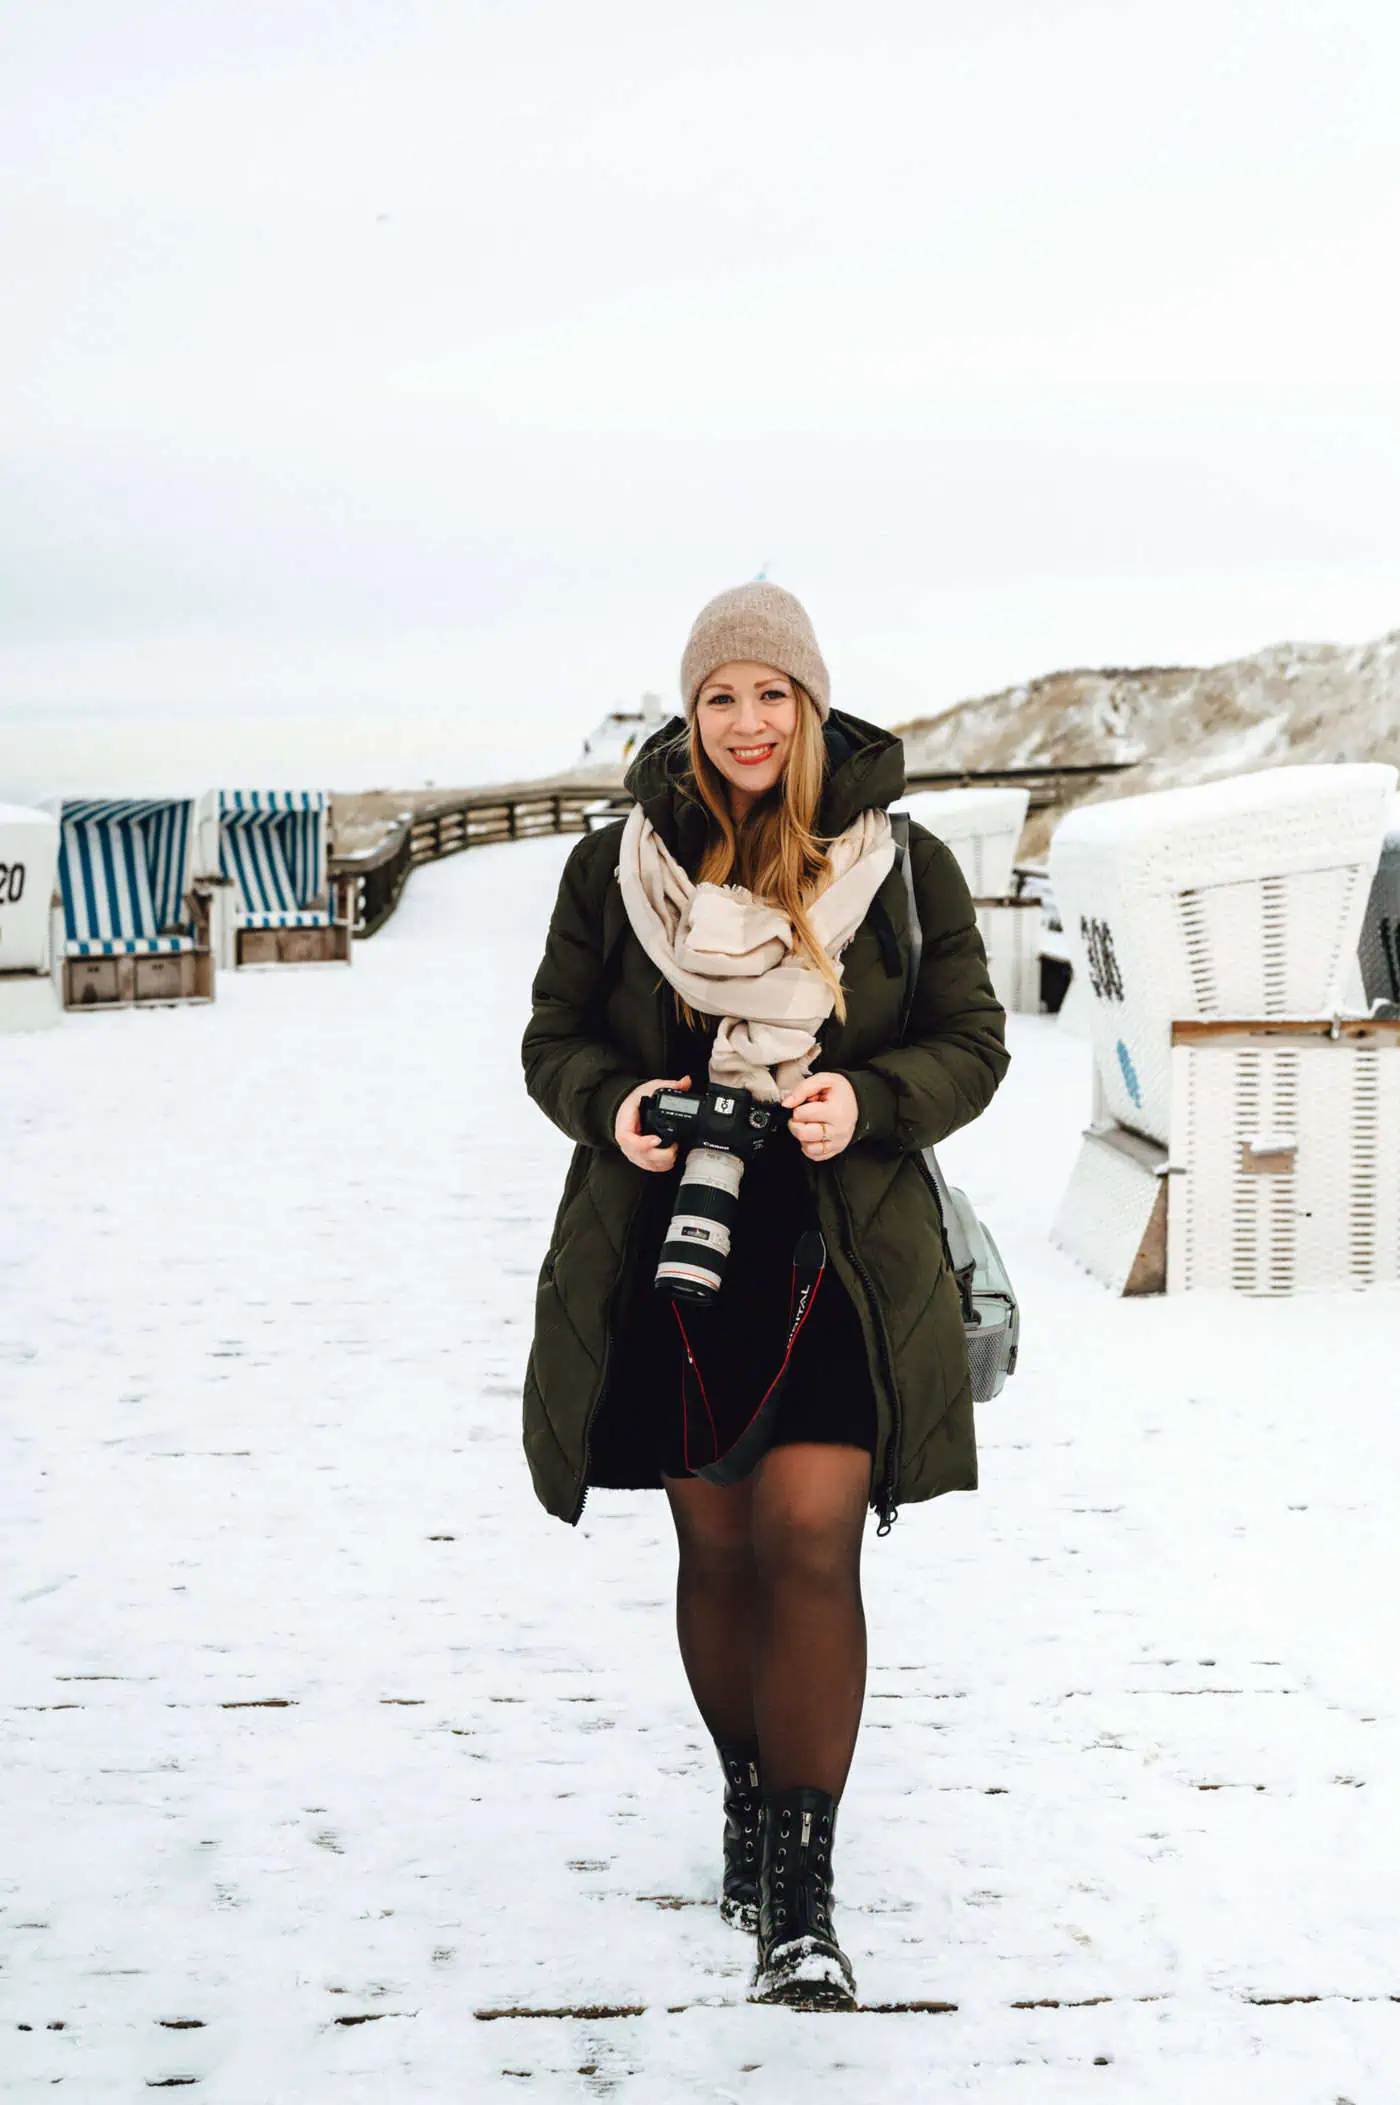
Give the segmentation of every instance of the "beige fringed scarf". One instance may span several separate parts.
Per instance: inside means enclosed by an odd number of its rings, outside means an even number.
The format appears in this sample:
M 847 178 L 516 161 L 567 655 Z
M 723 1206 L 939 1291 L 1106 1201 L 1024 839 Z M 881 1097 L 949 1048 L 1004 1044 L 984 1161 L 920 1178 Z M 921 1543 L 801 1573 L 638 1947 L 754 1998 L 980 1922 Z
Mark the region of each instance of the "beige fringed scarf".
M 781 908 L 760 903 L 741 885 L 694 884 L 637 806 L 623 830 L 617 877 L 631 925 L 648 956 L 694 1011 L 721 1018 L 710 1066 L 710 1081 L 748 1089 L 763 1101 L 775 1102 L 808 1073 L 817 1032 L 835 1003 L 832 989 L 796 945 L 791 923 Z M 829 847 L 831 878 L 808 911 L 813 930 L 839 971 L 839 960 L 894 863 L 894 845 L 887 813 L 874 809 L 863 812 Z

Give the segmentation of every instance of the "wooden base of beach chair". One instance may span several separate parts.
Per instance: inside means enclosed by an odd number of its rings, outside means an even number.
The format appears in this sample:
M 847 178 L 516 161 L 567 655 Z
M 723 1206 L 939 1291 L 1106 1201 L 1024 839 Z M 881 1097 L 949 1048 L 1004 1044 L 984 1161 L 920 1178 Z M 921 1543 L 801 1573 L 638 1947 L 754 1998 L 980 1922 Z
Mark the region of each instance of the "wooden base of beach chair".
M 213 999 L 213 956 L 206 950 L 171 954 L 125 955 L 65 959 L 63 980 L 65 1009 L 80 1009 Z
M 334 923 L 328 926 L 278 929 L 240 929 L 237 934 L 237 961 L 239 965 L 283 963 L 348 962 L 350 958 L 350 928 L 344 923 Z
M 1133 1296 L 1165 1292 L 1169 1204 L 1166 1148 L 1108 1120 L 1087 1130 L 1072 1175 L 1051 1230 L 1051 1239 L 1117 1295 Z

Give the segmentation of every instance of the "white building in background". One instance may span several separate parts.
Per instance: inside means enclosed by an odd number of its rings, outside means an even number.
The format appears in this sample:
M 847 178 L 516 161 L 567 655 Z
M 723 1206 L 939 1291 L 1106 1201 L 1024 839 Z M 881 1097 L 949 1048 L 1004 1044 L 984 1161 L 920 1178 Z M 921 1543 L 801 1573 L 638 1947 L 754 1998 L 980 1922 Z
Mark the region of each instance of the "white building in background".
M 631 709 L 619 708 L 609 713 L 585 739 L 575 765 L 580 772 L 627 767 L 646 740 L 666 721 L 666 712 L 658 694 L 643 693 L 639 705 Z

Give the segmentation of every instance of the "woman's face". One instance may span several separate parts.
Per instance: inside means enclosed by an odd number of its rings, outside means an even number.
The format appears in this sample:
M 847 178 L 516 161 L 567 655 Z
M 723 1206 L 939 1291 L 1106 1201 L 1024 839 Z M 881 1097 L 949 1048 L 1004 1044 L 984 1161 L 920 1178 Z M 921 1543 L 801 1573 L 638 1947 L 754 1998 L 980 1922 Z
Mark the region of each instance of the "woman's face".
M 705 682 L 699 692 L 696 716 L 698 733 L 704 752 L 730 785 L 730 806 L 738 818 L 780 781 L 786 767 L 798 722 L 798 696 L 792 681 L 769 665 L 745 661 L 722 664 Z

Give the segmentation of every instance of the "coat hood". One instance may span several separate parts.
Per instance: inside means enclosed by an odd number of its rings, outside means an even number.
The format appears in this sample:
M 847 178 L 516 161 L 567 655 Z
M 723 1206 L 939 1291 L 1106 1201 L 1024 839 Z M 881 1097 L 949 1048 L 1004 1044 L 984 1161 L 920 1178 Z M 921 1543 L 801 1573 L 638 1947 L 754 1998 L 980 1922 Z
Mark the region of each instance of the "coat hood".
M 864 809 L 885 808 L 904 791 L 906 778 L 902 741 L 896 734 L 835 709 L 822 728 L 829 766 L 818 815 L 818 831 L 830 838 L 843 831 Z M 684 782 L 689 762 L 689 729 L 683 718 L 673 717 L 648 739 L 627 770 L 623 783 L 668 847 L 688 870 L 697 867 L 708 839 L 709 815 Z

